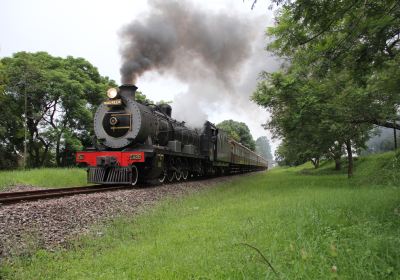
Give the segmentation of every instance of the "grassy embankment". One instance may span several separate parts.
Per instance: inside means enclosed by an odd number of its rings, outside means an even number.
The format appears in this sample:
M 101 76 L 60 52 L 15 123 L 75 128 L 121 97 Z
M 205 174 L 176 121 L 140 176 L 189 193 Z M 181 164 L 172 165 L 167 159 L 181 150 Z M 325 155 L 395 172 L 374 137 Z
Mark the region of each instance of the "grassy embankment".
M 400 273 L 400 154 L 390 153 L 357 160 L 355 178 L 347 180 L 345 172 L 338 174 L 332 171 L 332 164 L 326 164 L 319 170 L 313 170 L 307 165 L 295 168 L 277 169 L 267 173 L 237 178 L 231 183 L 178 200 L 166 200 L 146 213 L 134 218 L 120 218 L 106 227 L 95 230 L 93 234 L 71 245 L 70 249 L 51 252 L 42 250 L 5 264 L 0 271 L 0 277 L 14 279 L 333 279 L 400 279 Z M 257 251 L 243 244 L 248 244 L 259 249 L 276 271 L 276 276 Z
M 85 169 L 73 168 L 43 168 L 41 169 L 24 170 L 6 171 L 0 171 L 0 191 L 8 186 L 15 185 L 29 185 L 41 187 L 45 187 L 54 188 L 59 187 L 82 186 L 86 185 L 86 173 Z

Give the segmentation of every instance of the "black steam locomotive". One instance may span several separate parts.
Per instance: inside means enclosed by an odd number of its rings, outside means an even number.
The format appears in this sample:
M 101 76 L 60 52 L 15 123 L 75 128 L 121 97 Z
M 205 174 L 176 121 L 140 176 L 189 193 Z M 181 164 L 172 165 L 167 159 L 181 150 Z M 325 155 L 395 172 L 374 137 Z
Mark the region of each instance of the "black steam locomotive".
M 160 183 L 184 180 L 194 176 L 221 175 L 267 169 L 267 161 L 239 143 L 228 138 L 226 132 L 218 129 L 211 122 L 206 122 L 202 129 L 189 129 L 183 122 L 179 122 L 171 118 L 172 107 L 167 104 L 158 105 L 150 104 L 142 104 L 135 101 L 135 94 L 137 87 L 133 85 L 122 85 L 118 89 L 112 88 L 107 91 L 108 99 L 101 104 L 96 112 L 94 120 L 94 128 L 97 140 L 94 147 L 76 154 L 77 163 L 88 165 L 88 182 L 104 184 L 130 184 L 134 185 L 139 181 L 156 181 Z

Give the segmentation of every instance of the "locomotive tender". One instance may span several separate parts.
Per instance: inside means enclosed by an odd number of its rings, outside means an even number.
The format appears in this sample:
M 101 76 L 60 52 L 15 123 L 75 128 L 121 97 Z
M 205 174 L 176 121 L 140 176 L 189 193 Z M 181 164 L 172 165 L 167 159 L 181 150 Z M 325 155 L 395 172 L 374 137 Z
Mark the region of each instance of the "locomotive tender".
M 136 85 L 125 84 L 117 88 L 112 88 L 107 91 L 108 98 L 97 109 L 94 119 L 94 130 L 97 138 L 93 147 L 76 153 L 76 163 L 88 165 L 88 182 L 103 184 L 129 184 L 134 185 L 139 181 L 156 181 L 160 183 L 184 180 L 194 176 L 220 175 L 261 170 L 267 169 L 267 161 L 241 144 L 228 138 L 228 134 L 207 121 L 201 129 L 191 129 L 185 126 L 185 122 L 179 122 L 171 118 L 172 107 L 167 104 L 156 105 L 152 104 L 141 104 L 135 100 Z

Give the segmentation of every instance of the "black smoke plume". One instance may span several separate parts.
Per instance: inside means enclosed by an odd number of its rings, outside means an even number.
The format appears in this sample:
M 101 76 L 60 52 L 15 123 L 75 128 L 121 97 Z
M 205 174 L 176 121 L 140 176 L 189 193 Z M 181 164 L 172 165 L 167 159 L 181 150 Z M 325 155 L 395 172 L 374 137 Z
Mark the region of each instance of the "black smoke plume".
M 140 76 L 147 71 L 156 71 L 162 73 L 167 71 L 171 74 L 184 81 L 191 81 L 197 79 L 202 79 L 211 74 L 226 85 L 231 85 L 243 62 L 248 58 L 252 51 L 252 43 L 256 35 L 251 21 L 237 15 L 204 10 L 187 1 L 173 1 L 149 0 L 150 12 L 140 20 L 135 20 L 123 28 L 120 34 L 122 44 L 120 49 L 122 57 L 121 77 L 122 83 L 135 83 Z

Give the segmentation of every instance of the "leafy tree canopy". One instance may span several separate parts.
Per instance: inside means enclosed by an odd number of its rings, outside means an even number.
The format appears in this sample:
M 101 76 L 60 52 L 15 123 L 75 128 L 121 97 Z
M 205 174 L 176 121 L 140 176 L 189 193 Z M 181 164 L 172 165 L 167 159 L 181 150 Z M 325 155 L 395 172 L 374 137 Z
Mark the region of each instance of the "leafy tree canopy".
M 109 86 L 115 86 L 114 82 L 105 77 L 101 76 L 96 68 L 83 58 L 66 57 L 68 58 L 54 57 L 45 52 L 30 53 L 20 52 L 0 60 L 4 67 L 3 71 L 7 81 L 4 86 L 4 93 L 0 102 L 2 109 L 0 119 L 3 136 L 2 147 L 11 151 L 15 155 L 21 155 L 24 133 L 24 113 L 25 95 L 27 103 L 28 157 L 29 166 L 35 166 L 50 165 L 55 163 L 61 164 L 61 153 L 67 146 L 77 148 L 90 142 L 90 135 L 93 129 L 93 113 L 97 105 L 104 99 L 106 90 Z
M 270 144 L 268 139 L 266 136 L 262 136 L 258 138 L 257 139 L 255 143 L 256 145 L 255 151 L 264 158 L 268 160 L 268 161 L 272 161 L 273 160 L 273 156 L 272 156 Z
M 273 132 L 275 137 L 283 138 L 282 151 L 295 150 L 301 162 L 305 159 L 316 160 L 325 155 L 339 159 L 345 144 L 350 162 L 352 150 L 363 147 L 373 124 L 383 125 L 389 127 L 400 127 L 394 121 L 397 117 L 400 98 L 398 91 L 400 84 L 400 58 L 399 54 L 400 32 L 400 6 L 398 1 L 390 0 L 373 1 L 339 0 L 330 1 L 302 0 L 297 1 L 275 0 L 279 8 L 277 13 L 275 26 L 268 29 L 267 33 L 275 39 L 267 48 L 285 61 L 281 70 L 275 73 L 262 73 L 263 78 L 252 98 L 259 104 L 267 108 L 272 114 L 271 120 L 267 125 Z M 349 163 L 349 177 L 352 173 L 352 162 Z M 280 155 L 289 154 L 280 151 Z
M 135 96 L 135 100 L 140 103 L 142 104 L 153 103 L 151 100 L 147 98 L 147 96 L 140 91 L 136 91 Z
M 255 142 L 252 136 L 248 127 L 245 123 L 232 120 L 226 120 L 216 125 L 218 128 L 223 130 L 227 132 L 228 134 L 232 139 L 241 143 L 245 146 L 254 151 L 255 149 Z

